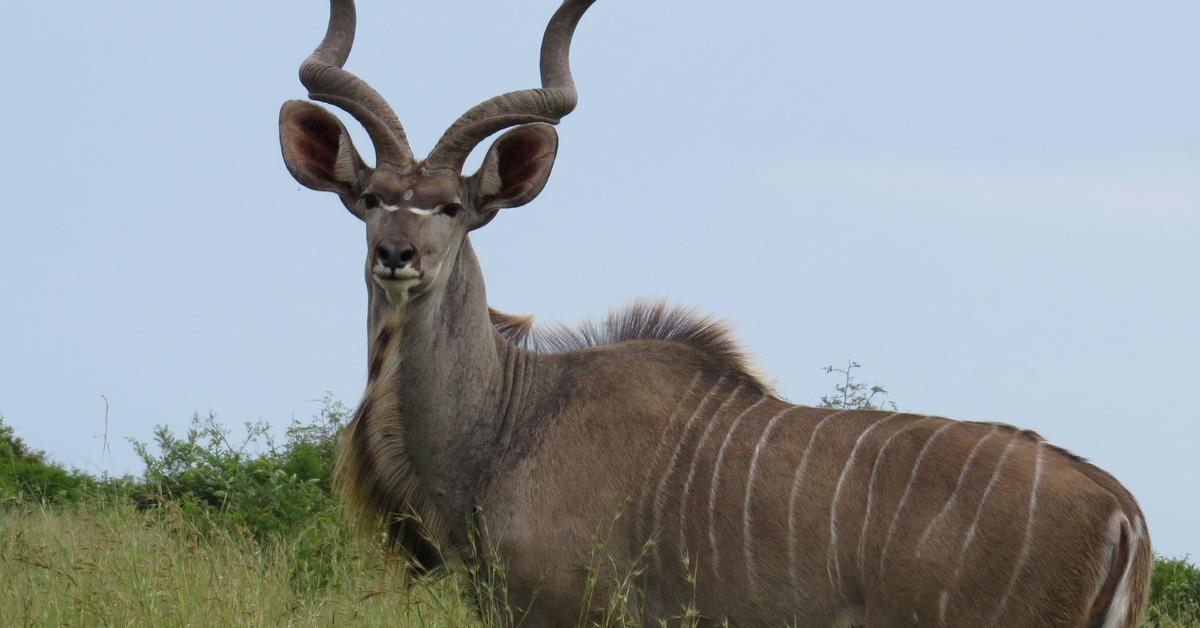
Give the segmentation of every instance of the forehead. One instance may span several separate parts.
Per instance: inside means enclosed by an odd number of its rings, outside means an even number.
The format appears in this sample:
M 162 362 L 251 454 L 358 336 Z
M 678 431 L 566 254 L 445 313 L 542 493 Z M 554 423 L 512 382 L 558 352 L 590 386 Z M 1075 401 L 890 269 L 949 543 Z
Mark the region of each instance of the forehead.
M 408 176 L 399 176 L 389 172 L 376 171 L 363 192 L 375 195 L 383 204 L 400 207 L 432 208 L 451 201 L 461 202 L 460 195 L 460 182 L 458 177 L 449 175 L 429 176 L 412 175 Z

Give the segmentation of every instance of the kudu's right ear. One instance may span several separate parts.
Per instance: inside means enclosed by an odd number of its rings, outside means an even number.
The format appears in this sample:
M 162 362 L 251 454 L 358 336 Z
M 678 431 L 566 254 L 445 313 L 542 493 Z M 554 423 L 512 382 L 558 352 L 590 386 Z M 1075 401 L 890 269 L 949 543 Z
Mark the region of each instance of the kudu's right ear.
M 284 103 L 280 111 L 279 130 L 283 157 L 288 170 L 299 183 L 311 189 L 338 193 L 353 213 L 367 167 L 356 150 L 344 125 L 333 115 L 317 105 L 302 100 L 290 100 Z

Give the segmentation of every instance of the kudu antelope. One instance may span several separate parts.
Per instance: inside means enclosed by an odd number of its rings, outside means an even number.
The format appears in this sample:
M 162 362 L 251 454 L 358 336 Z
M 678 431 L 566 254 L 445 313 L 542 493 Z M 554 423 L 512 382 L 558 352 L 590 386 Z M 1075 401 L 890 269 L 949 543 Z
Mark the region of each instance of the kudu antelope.
M 509 599 L 531 625 L 570 625 L 580 617 L 584 572 L 595 534 L 616 519 L 606 539 L 607 564 L 641 568 L 635 620 L 651 625 L 691 605 L 705 620 L 740 625 L 865 626 L 1135 626 L 1145 604 L 1151 556 L 1147 526 L 1133 498 L 1113 477 L 1028 431 L 1004 425 L 891 412 L 825 409 L 780 401 L 752 372 L 720 323 L 680 310 L 642 303 L 578 331 L 535 332 L 525 319 L 490 312 L 469 232 L 487 224 L 499 210 L 527 204 L 544 188 L 556 155 L 556 124 L 578 100 L 567 59 L 575 27 L 593 0 L 566 0 L 550 20 L 541 49 L 542 88 L 506 93 L 475 106 L 453 123 L 424 161 L 415 160 L 398 118 L 381 95 L 344 68 L 355 34 L 353 0 L 333 0 L 326 37 L 299 70 L 310 97 L 342 108 L 364 125 L 378 155 L 375 168 L 364 163 L 339 119 L 312 103 L 292 100 L 281 107 L 280 134 L 285 164 L 301 185 L 337 194 L 347 209 L 366 224 L 370 343 L 366 392 L 346 432 L 338 471 L 342 487 L 363 512 L 384 516 L 391 537 L 428 568 L 445 552 L 469 557 L 472 544 L 490 544 L 505 568 Z M 493 142 L 476 174 L 461 173 L 468 152 L 492 134 L 515 125 Z

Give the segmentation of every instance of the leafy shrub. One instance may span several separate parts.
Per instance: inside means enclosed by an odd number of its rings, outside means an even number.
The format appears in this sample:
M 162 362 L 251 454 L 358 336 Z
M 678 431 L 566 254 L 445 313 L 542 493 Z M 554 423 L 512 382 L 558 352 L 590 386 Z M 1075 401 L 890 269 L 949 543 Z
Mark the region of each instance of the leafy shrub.
M 4 419 L 0 415 L 0 503 L 18 501 L 33 501 L 51 504 L 69 502 L 78 502 L 84 490 L 94 483 L 90 477 L 80 472 L 66 469 L 47 460 L 44 452 L 30 449 L 23 440 L 16 436 L 12 427 L 4 424 Z
M 332 509 L 334 502 L 330 492 L 329 477 L 336 451 L 336 443 L 346 412 L 339 403 L 327 399 L 319 417 L 311 423 L 296 422 L 287 430 L 285 443 L 280 447 L 272 440 L 266 423 L 245 424 L 245 437 L 235 445 L 230 439 L 230 430 L 222 425 L 214 414 L 193 417 L 191 426 L 183 436 L 177 436 L 166 426 L 157 426 L 154 431 L 154 446 L 133 440 L 134 449 L 145 465 L 145 482 L 138 497 L 144 506 L 167 500 L 181 504 L 185 514 L 197 518 L 197 522 L 244 530 L 260 541 L 279 535 L 292 536 L 308 526 L 314 517 Z
M 1185 558 L 1171 559 L 1160 556 L 1156 558 L 1151 583 L 1150 611 L 1149 615 L 1150 625 L 1161 626 L 1183 625 L 1188 626 L 1200 625 L 1200 570 Z
M 229 432 L 212 413 L 206 416 L 196 415 L 186 433 L 178 437 L 166 426 L 155 427 L 153 445 L 133 440 L 134 449 L 145 465 L 145 482 L 132 491 L 136 502 L 144 508 L 156 508 L 170 502 L 194 531 L 201 534 L 231 531 L 241 533 L 261 543 L 283 543 L 293 555 L 296 582 L 302 589 L 326 585 L 333 566 L 347 550 L 348 537 L 339 521 L 335 498 L 331 494 L 330 478 L 336 454 L 337 443 L 347 415 L 345 406 L 326 396 L 319 416 L 309 423 L 294 421 L 287 431 L 282 446 L 273 441 L 267 423 L 246 423 L 244 439 L 234 445 Z
M 834 391 L 832 395 L 823 395 L 820 400 L 819 406 L 840 409 L 881 409 L 885 406 L 893 410 L 897 410 L 896 403 L 886 399 L 889 391 L 879 385 L 868 386 L 855 378 L 853 371 L 862 367 L 859 363 L 850 360 L 845 368 L 839 368 L 831 365 L 823 367 L 823 371 L 828 374 L 839 373 L 842 377 L 842 381 L 834 385 Z

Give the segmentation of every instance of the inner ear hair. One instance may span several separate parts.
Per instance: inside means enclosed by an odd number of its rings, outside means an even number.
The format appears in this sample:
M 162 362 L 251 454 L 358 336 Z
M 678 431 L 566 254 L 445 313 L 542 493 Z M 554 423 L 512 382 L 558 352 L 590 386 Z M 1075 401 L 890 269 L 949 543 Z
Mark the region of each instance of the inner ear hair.
M 359 181 L 359 173 L 363 165 L 360 160 L 348 136 L 343 132 L 339 137 L 337 154 L 334 166 L 333 176 L 338 181 L 357 188 Z
M 498 166 L 490 153 L 489 153 L 478 174 L 478 188 L 480 199 L 488 199 L 496 197 L 499 193 L 502 187 L 502 182 Z
M 557 151 L 557 133 L 549 124 L 533 123 L 510 130 L 495 141 L 485 157 L 482 167 L 476 176 L 478 193 L 481 203 L 481 209 L 490 210 L 523 205 L 534 199 L 544 187 L 551 171 Z

